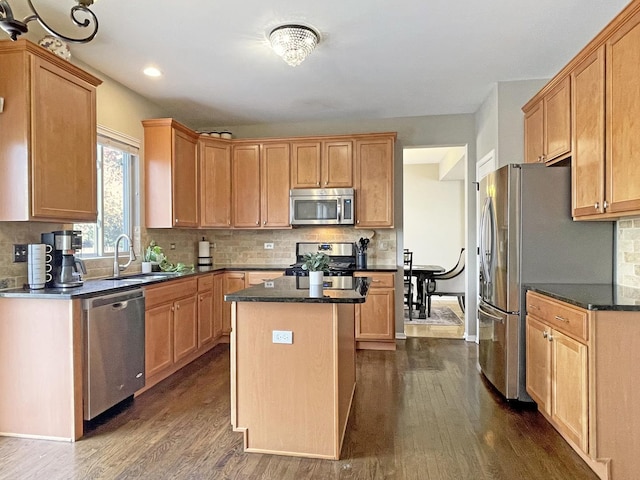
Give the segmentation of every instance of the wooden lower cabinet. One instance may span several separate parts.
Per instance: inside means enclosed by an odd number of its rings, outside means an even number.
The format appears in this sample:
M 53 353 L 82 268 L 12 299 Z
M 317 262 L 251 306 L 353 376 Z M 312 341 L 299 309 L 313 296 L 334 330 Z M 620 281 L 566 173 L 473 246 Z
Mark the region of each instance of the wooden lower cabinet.
M 266 281 L 283 276 L 285 271 L 246 271 L 245 274 L 245 288 L 262 284 Z
M 145 367 L 146 385 L 140 392 L 148 389 L 215 346 L 222 329 L 216 326 L 214 314 L 216 307 L 215 287 L 214 274 L 206 274 L 201 276 L 194 276 L 183 279 L 174 280 L 145 288 Z M 218 315 L 218 324 L 221 324 L 221 315 Z
M 371 284 L 365 304 L 356 305 L 355 312 L 355 336 L 358 349 L 376 349 L 395 350 L 395 296 L 394 281 L 395 273 L 363 273 L 354 273 L 355 277 L 371 277 Z
M 223 280 L 223 290 L 222 295 L 235 292 L 245 288 L 245 272 L 225 272 Z M 232 302 L 224 302 L 224 298 L 222 298 L 223 303 L 222 328 L 222 335 L 228 335 L 231 331 L 231 310 Z
M 198 349 L 214 340 L 213 318 L 214 312 L 213 308 L 214 298 L 214 278 L 212 273 L 208 275 L 204 275 L 198 278 L 198 316 L 198 330 L 197 343 Z
M 197 337 L 198 329 L 198 313 L 196 296 L 192 295 L 184 299 L 179 300 L 174 303 L 173 330 L 174 341 L 173 356 L 174 362 L 177 362 L 196 351 L 198 347 L 198 341 Z
M 223 314 L 225 304 L 223 296 L 224 286 L 224 273 L 220 272 L 215 274 L 213 278 L 213 303 L 212 322 L 213 336 L 215 340 L 219 339 L 222 335 L 223 327 Z
M 616 480 L 635 478 L 640 470 L 640 436 L 640 385 L 635 372 L 640 361 L 640 312 L 607 310 L 586 310 L 529 290 L 527 295 L 526 340 L 526 383 L 528 392 L 538 405 L 538 409 L 600 478 Z

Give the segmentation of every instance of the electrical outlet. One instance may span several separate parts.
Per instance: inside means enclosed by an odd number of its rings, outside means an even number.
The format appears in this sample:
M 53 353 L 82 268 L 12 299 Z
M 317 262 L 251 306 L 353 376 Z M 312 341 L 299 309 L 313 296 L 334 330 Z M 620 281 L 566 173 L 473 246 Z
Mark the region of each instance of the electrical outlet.
M 170 250 L 175 250 L 176 248 L 176 244 L 174 243 L 170 243 Z
M 286 331 L 272 330 L 272 339 L 273 343 L 284 344 L 293 344 L 293 331 Z
M 14 263 L 23 262 L 27 262 L 28 259 L 27 246 L 26 244 L 14 244 L 14 257 L 13 261 Z
M 264 284 L 264 288 L 274 288 L 274 282 L 272 281 L 265 281 Z
M 267 242 L 269 243 L 264 243 L 264 249 L 270 249 L 270 250 L 274 249 L 274 243 L 272 242 Z
M 388 242 L 384 241 L 381 241 L 379 245 L 380 250 L 383 251 L 387 251 L 388 249 Z

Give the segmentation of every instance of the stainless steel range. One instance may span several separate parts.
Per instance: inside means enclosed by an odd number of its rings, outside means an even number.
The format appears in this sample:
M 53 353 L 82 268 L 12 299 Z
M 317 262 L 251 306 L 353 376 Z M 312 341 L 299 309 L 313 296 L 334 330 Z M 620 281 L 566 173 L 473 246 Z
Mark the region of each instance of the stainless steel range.
M 310 253 L 324 252 L 330 257 L 329 270 L 328 276 L 352 276 L 356 268 L 356 251 L 354 243 L 341 242 L 327 243 L 299 242 L 296 245 L 296 262 L 285 270 L 285 275 L 294 276 L 308 276 L 308 271 L 302 269 L 305 254 Z

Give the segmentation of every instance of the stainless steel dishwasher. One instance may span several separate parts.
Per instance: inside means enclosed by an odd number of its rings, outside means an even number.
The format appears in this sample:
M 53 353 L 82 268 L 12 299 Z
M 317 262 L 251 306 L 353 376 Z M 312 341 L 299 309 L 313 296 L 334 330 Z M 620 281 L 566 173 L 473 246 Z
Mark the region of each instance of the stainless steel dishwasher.
M 84 361 L 84 420 L 90 420 L 111 407 L 130 396 L 145 385 L 145 324 L 144 320 L 145 308 L 144 293 L 142 288 L 123 292 L 91 298 L 83 301 L 83 328 L 85 344 Z

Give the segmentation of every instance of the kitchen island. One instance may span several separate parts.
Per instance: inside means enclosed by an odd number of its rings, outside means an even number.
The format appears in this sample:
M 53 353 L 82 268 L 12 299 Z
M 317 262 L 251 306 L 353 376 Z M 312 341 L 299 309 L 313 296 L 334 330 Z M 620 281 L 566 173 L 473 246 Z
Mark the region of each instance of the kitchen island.
M 339 458 L 355 388 L 355 343 L 354 332 L 355 304 L 365 303 L 369 282 L 367 278 L 341 277 L 325 278 L 325 286 L 321 292 L 309 288 L 308 277 L 284 277 L 224 296 L 225 300 L 232 301 L 231 363 L 231 421 L 234 431 L 244 432 L 244 451 L 308 457 L 334 459 Z

